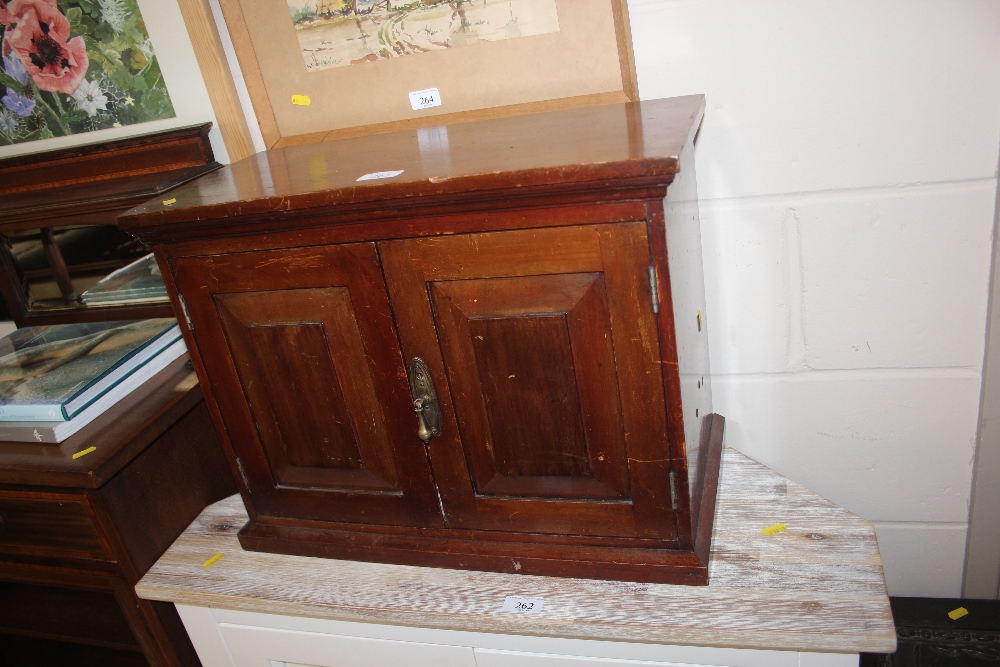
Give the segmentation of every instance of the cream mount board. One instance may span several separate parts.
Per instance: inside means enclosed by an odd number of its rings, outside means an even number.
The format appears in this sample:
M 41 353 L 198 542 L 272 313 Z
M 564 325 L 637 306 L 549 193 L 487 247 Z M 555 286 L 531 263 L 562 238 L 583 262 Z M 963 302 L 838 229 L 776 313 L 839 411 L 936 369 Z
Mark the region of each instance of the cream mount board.
M 624 0 L 557 0 L 559 32 L 464 46 L 311 72 L 307 70 L 286 0 L 220 0 L 221 5 L 265 141 L 269 148 L 359 135 L 555 109 L 637 99 L 627 4 Z M 408 93 L 437 87 L 442 100 L 441 106 L 414 111 Z

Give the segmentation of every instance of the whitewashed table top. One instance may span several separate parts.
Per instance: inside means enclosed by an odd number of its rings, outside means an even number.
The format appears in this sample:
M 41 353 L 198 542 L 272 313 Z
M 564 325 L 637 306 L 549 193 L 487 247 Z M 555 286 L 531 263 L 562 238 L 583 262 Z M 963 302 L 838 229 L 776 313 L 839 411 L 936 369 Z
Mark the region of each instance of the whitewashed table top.
M 686 586 L 541 577 L 308 558 L 244 551 L 236 536 L 248 517 L 238 495 L 209 506 L 166 552 L 135 588 L 141 598 L 198 606 L 308 617 L 456 630 L 585 639 L 757 649 L 845 652 L 894 652 L 895 634 L 873 525 L 728 447 L 724 452 L 708 586 Z M 509 594 L 545 598 L 543 612 L 526 617 L 501 611 Z M 789 530 L 765 537 L 761 529 L 781 522 Z M 225 556 L 210 568 L 202 565 L 217 552 Z

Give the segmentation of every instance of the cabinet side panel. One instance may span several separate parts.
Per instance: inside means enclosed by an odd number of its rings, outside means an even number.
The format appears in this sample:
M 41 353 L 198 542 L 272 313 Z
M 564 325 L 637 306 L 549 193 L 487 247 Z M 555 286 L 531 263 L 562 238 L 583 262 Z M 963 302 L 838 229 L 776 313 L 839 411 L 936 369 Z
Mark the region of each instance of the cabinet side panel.
M 131 465 L 116 476 L 100 491 L 101 500 L 124 550 L 119 559 L 139 579 L 183 531 L 204 507 L 236 492 L 235 484 L 227 466 L 205 403 L 199 403 L 141 454 Z
M 43 636 L 47 639 L 96 643 L 102 646 L 124 650 L 137 650 L 139 645 L 113 592 L 97 590 L 83 590 L 32 583 L 2 581 L 0 585 L 0 633 Z
M 711 427 L 712 400 L 702 248 L 693 145 L 689 142 L 681 154 L 680 170 L 670 187 L 664 205 L 664 211 L 669 269 L 669 286 L 673 306 L 687 461 L 688 480 L 691 496 L 692 521 L 696 522 L 699 514 L 702 485 L 707 465 L 708 437 Z

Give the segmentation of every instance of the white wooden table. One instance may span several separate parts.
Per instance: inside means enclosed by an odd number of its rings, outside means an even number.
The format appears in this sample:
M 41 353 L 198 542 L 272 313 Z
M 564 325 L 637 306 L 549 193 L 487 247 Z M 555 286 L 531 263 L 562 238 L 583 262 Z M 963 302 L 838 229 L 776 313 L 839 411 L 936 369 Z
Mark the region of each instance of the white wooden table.
M 725 449 L 708 587 L 698 587 L 525 576 L 308 558 L 242 551 L 236 536 L 247 517 L 238 495 L 209 506 L 137 585 L 139 597 L 175 603 L 205 667 L 438 667 L 647 667 L 673 665 L 701 665 L 739 667 L 856 667 L 859 652 L 894 652 L 896 639 L 875 534 L 872 525 L 731 449 Z M 501 611 L 506 595 L 545 598 L 541 613 L 525 615 Z M 761 529 L 781 522 L 789 530 L 765 537 Z M 224 556 L 209 568 L 202 565 L 218 552 Z

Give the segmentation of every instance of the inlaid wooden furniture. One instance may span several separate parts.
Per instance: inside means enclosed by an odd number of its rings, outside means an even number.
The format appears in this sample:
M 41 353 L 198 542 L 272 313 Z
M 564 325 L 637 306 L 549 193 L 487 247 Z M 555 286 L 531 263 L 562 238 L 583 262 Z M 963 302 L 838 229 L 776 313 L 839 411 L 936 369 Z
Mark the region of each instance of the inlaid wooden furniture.
M 194 666 L 200 664 L 172 605 L 137 599 L 132 587 L 205 506 L 236 491 L 195 377 L 181 358 L 72 437 L 59 444 L 0 442 L 0 664 L 4 667 L 37 667 L 41 665 Z M 73 455 L 93 447 L 97 449 L 77 459 Z
M 149 252 L 115 227 L 115 217 L 122 212 L 222 166 L 215 161 L 208 137 L 210 123 L 119 140 L 0 160 L 0 291 L 11 317 L 19 326 L 174 316 L 171 305 L 163 303 L 120 306 L 83 306 L 78 300 L 81 284 L 91 283 Z M 53 281 L 58 289 L 45 298 L 37 293 L 39 284 Z
M 206 505 L 236 491 L 194 373 L 180 359 L 60 445 L 0 441 L 0 667 L 51 665 L 198 665 L 198 659 L 171 605 L 140 601 L 132 587 L 170 543 Z M 78 303 L 79 288 L 149 252 L 114 226 L 116 214 L 219 167 L 208 140 L 209 123 L 110 142 L 0 160 L 0 289 L 8 314 L 20 326 L 175 316 L 169 302 L 96 307 Z M 40 298 L 41 290 L 54 285 L 50 299 Z M 94 451 L 74 460 L 73 455 L 93 447 Z
M 396 133 L 271 151 L 232 165 L 170 193 L 177 203 L 148 202 L 119 218 L 119 224 L 153 246 L 178 308 L 187 314 L 185 335 L 223 442 L 230 450 L 251 522 L 239 534 L 245 548 L 283 553 L 530 574 L 706 584 L 723 422 L 712 410 L 693 146 L 705 101 L 697 97 L 602 106 Z
M 236 534 L 247 516 L 238 496 L 209 507 L 149 571 L 136 588 L 143 598 L 175 603 L 205 667 L 371 667 L 391 664 L 398 667 L 662 667 L 707 665 L 737 667 L 857 667 L 859 652 L 890 653 L 895 650 L 895 633 L 874 531 L 870 524 L 729 448 L 724 451 L 709 586 L 693 587 L 471 572 L 285 556 L 241 550 Z M 528 596 L 545 600 L 539 613 L 523 615 L 502 611 L 506 596 Z M 766 537 L 761 530 L 780 521 L 788 530 Z M 208 569 L 202 565 L 217 553 L 223 557 Z

